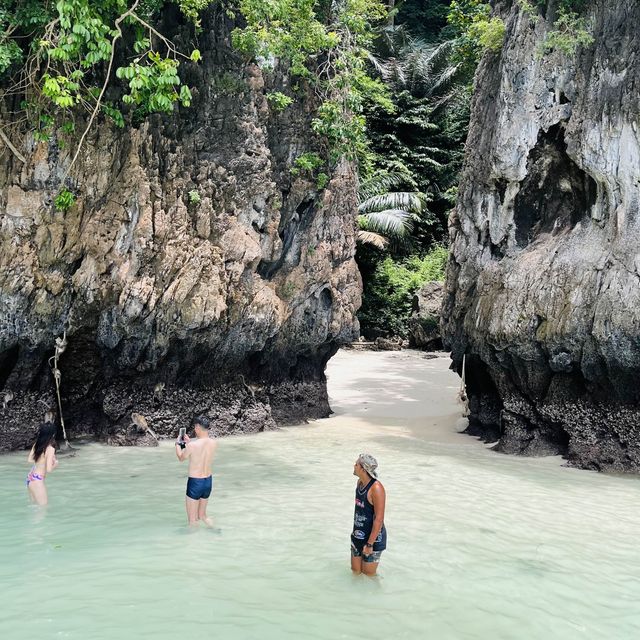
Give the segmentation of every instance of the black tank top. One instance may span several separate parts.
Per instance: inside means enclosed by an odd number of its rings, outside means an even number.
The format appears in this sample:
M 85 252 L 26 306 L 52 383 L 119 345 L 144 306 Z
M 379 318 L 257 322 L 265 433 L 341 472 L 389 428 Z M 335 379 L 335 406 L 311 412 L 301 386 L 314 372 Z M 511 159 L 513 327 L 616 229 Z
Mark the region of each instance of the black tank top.
M 351 540 L 356 548 L 361 551 L 369 539 L 373 527 L 374 517 L 374 507 L 369 501 L 367 497 L 368 492 L 377 480 L 373 479 L 363 488 L 359 489 L 356 485 L 355 498 L 354 525 Z M 381 551 L 386 549 L 386 529 L 383 523 L 382 528 L 373 545 L 373 551 Z

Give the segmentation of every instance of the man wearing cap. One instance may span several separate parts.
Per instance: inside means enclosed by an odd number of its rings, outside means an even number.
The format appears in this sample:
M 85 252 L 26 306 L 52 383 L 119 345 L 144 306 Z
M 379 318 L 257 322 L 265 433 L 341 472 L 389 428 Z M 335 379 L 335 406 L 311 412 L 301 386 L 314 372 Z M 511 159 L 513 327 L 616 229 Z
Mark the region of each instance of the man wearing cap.
M 386 529 L 384 525 L 384 516 L 386 495 L 384 488 L 377 478 L 377 462 L 374 457 L 368 454 L 360 454 L 354 465 L 353 474 L 358 477 L 358 481 L 355 493 L 355 506 L 353 531 L 351 535 L 351 568 L 354 573 L 372 576 L 376 574 L 382 551 L 386 548 Z

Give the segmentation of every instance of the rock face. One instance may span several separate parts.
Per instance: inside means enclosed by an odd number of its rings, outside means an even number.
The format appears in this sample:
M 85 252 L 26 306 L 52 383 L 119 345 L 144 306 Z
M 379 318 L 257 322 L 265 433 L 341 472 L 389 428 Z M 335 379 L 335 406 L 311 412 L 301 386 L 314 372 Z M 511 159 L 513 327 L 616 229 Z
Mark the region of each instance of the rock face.
M 425 283 L 415 294 L 413 300 L 413 311 L 408 323 L 409 343 L 411 347 L 422 349 L 442 349 L 442 342 L 440 324 L 440 317 L 444 291 L 443 283 L 435 281 Z
M 457 209 L 450 222 L 452 245 L 444 304 L 445 338 L 459 373 L 465 352 L 472 432 L 498 438 L 501 451 L 528 454 L 563 453 L 577 466 L 605 470 L 640 471 L 640 179 L 639 100 L 640 74 L 640 4 L 635 0 L 587 3 L 586 12 L 593 25 L 594 44 L 570 57 L 554 52 L 539 56 L 539 46 L 549 28 L 554 7 L 547 9 L 547 20 L 534 21 L 511 2 L 495 3 L 508 28 L 502 53 L 485 58 L 479 70 L 466 160 Z
M 278 72 L 266 77 L 257 66 L 243 65 L 229 48 L 229 26 L 219 9 L 204 23 L 203 62 L 188 80 L 196 89 L 193 107 L 171 118 L 156 117 L 124 133 L 103 122 L 92 131 L 71 176 L 78 192 L 78 203 L 65 213 L 55 211 L 52 201 L 75 145 L 62 149 L 56 140 L 41 144 L 13 129 L 12 141 L 28 161 L 24 165 L 2 145 L 0 167 L 0 450 L 26 445 L 47 406 L 54 406 L 53 379 L 47 361 L 53 355 L 54 339 L 67 329 L 68 347 L 59 360 L 63 407 L 70 436 L 92 434 L 113 441 L 129 437 L 132 412 L 141 414 L 159 437 L 173 434 L 195 414 L 210 414 L 216 432 L 257 431 L 285 422 L 329 414 L 323 366 L 340 345 L 357 337 L 361 284 L 354 258 L 356 193 L 354 166 L 341 164 L 320 192 L 311 176 L 293 176 L 290 170 L 296 157 L 310 149 L 313 97 L 278 114 L 271 110 L 265 93 L 282 89 L 286 81 Z M 2 393 L 14 394 L 10 401 L 2 403 Z

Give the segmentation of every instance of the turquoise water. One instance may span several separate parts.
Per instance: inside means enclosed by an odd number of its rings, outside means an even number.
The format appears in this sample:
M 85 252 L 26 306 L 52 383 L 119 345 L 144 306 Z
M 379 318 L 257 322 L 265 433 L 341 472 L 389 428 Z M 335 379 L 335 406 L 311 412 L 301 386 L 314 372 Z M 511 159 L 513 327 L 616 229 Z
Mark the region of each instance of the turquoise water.
M 214 638 L 218 639 L 351 638 L 515 639 L 640 638 L 640 480 L 566 469 L 558 458 L 526 459 L 497 455 L 475 440 L 455 433 L 457 379 L 446 370 L 447 359 L 425 360 L 418 354 L 340 353 L 329 365 L 330 390 L 338 416 L 302 427 L 220 440 L 211 507 L 215 528 L 188 531 L 183 506 L 186 467 L 176 461 L 170 443 L 155 449 L 110 448 L 93 444 L 80 447 L 74 457 L 62 457 L 59 468 L 47 479 L 51 502 L 46 512 L 28 504 L 24 481 L 28 467 L 24 454 L 0 457 L 0 637 L 7 640 L 42 639 Z M 349 535 L 353 506 L 352 462 L 365 449 L 377 456 L 388 496 L 389 548 L 382 557 L 379 580 L 349 574 Z

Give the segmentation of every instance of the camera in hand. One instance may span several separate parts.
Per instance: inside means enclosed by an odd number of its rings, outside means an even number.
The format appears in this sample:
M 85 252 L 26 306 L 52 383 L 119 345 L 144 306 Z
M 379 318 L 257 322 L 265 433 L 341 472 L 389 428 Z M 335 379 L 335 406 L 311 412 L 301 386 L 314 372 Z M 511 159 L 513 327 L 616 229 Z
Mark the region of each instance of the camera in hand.
M 187 446 L 184 440 L 186 433 L 186 428 L 182 427 L 184 428 L 180 428 L 178 437 L 177 442 L 178 445 L 183 449 Z

